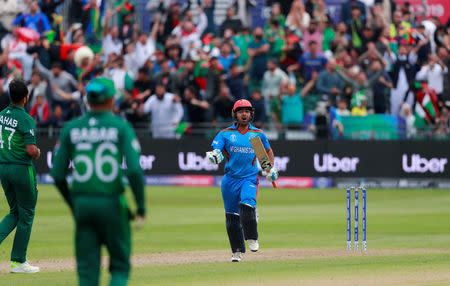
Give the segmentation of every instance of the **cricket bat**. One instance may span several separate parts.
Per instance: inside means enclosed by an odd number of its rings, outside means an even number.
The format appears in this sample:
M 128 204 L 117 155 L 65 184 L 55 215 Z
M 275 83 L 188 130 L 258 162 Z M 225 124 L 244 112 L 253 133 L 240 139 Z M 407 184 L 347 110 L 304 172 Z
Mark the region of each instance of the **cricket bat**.
M 260 138 L 257 136 L 250 139 L 250 142 L 254 150 L 262 169 L 266 171 L 270 170 L 273 167 L 270 161 L 267 153 L 262 143 Z M 275 181 L 273 181 L 272 184 L 274 188 L 277 188 L 277 185 Z

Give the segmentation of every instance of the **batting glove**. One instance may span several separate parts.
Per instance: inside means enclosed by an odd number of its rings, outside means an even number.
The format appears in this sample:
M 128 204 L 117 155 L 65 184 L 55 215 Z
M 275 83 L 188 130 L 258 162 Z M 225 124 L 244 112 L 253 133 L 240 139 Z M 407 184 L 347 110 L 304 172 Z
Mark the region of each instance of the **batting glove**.
M 271 168 L 271 169 L 267 171 L 265 170 L 262 171 L 262 175 L 266 177 L 267 180 L 271 182 L 275 181 L 278 177 L 279 175 L 277 169 L 274 167 Z
M 214 150 L 209 152 L 206 152 L 206 155 L 209 161 L 213 164 L 219 164 L 224 158 L 224 157 L 221 151 L 217 149 Z

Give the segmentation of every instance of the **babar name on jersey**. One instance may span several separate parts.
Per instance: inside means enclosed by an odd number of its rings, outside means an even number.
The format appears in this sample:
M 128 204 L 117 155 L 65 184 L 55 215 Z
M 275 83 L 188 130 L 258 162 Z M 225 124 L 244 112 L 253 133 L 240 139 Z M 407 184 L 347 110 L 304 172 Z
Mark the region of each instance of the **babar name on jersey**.
M 4 125 L 8 125 L 14 128 L 17 127 L 18 123 L 18 120 L 6 116 L 0 115 L 0 123 Z
M 82 142 L 91 143 L 96 143 L 101 141 L 118 142 L 118 129 L 114 127 L 84 127 L 82 128 L 74 128 L 70 130 L 70 138 L 72 143 L 75 144 Z

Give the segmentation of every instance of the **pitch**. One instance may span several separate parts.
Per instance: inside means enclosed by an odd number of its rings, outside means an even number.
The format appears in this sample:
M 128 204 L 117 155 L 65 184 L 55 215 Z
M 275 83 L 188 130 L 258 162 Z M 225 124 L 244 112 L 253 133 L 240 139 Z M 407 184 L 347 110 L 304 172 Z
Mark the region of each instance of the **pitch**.
M 450 252 L 448 247 L 450 240 L 450 207 L 450 192 L 446 190 L 403 190 L 397 189 L 383 190 L 367 189 L 367 222 L 368 252 L 346 251 L 346 206 L 344 189 L 330 189 L 326 190 L 260 189 L 258 196 L 259 223 L 261 251 L 254 253 L 247 252 L 240 263 L 228 262 L 231 257 L 224 224 L 225 217 L 219 188 L 157 187 L 147 187 L 148 222 L 144 229 L 133 231 L 133 268 L 129 285 L 450 285 Z M 13 236 L 9 237 L 0 247 L 0 285 L 76 285 L 73 243 L 73 220 L 68 209 L 53 186 L 41 185 L 28 255 L 30 261 L 41 267 L 41 273 L 30 275 L 8 275 L 10 252 Z M 3 195 L 0 199 L 0 216 L 4 216 L 9 209 Z M 109 275 L 104 271 L 101 278 L 102 285 L 107 285 Z

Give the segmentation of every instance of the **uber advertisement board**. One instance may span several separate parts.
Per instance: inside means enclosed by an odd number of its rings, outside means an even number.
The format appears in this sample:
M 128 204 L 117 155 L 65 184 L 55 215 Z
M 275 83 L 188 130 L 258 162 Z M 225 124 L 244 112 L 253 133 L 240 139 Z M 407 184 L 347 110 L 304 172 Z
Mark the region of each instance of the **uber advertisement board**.
M 450 178 L 449 163 L 450 151 L 447 144 L 440 141 L 272 141 L 271 144 L 276 156 L 275 164 L 281 176 L 296 177 L 344 177 L 353 178 L 357 177 L 388 178 Z M 224 163 L 219 166 L 211 165 L 205 158 L 205 152 L 210 150 L 210 141 L 199 138 L 187 138 L 180 140 L 164 140 L 140 139 L 142 150 L 140 162 L 146 174 L 157 175 L 178 175 L 182 174 L 197 175 L 222 175 Z M 41 158 L 34 163 L 39 174 L 49 173 L 52 160 L 52 153 L 56 139 L 41 138 L 38 138 L 38 144 L 41 149 Z

